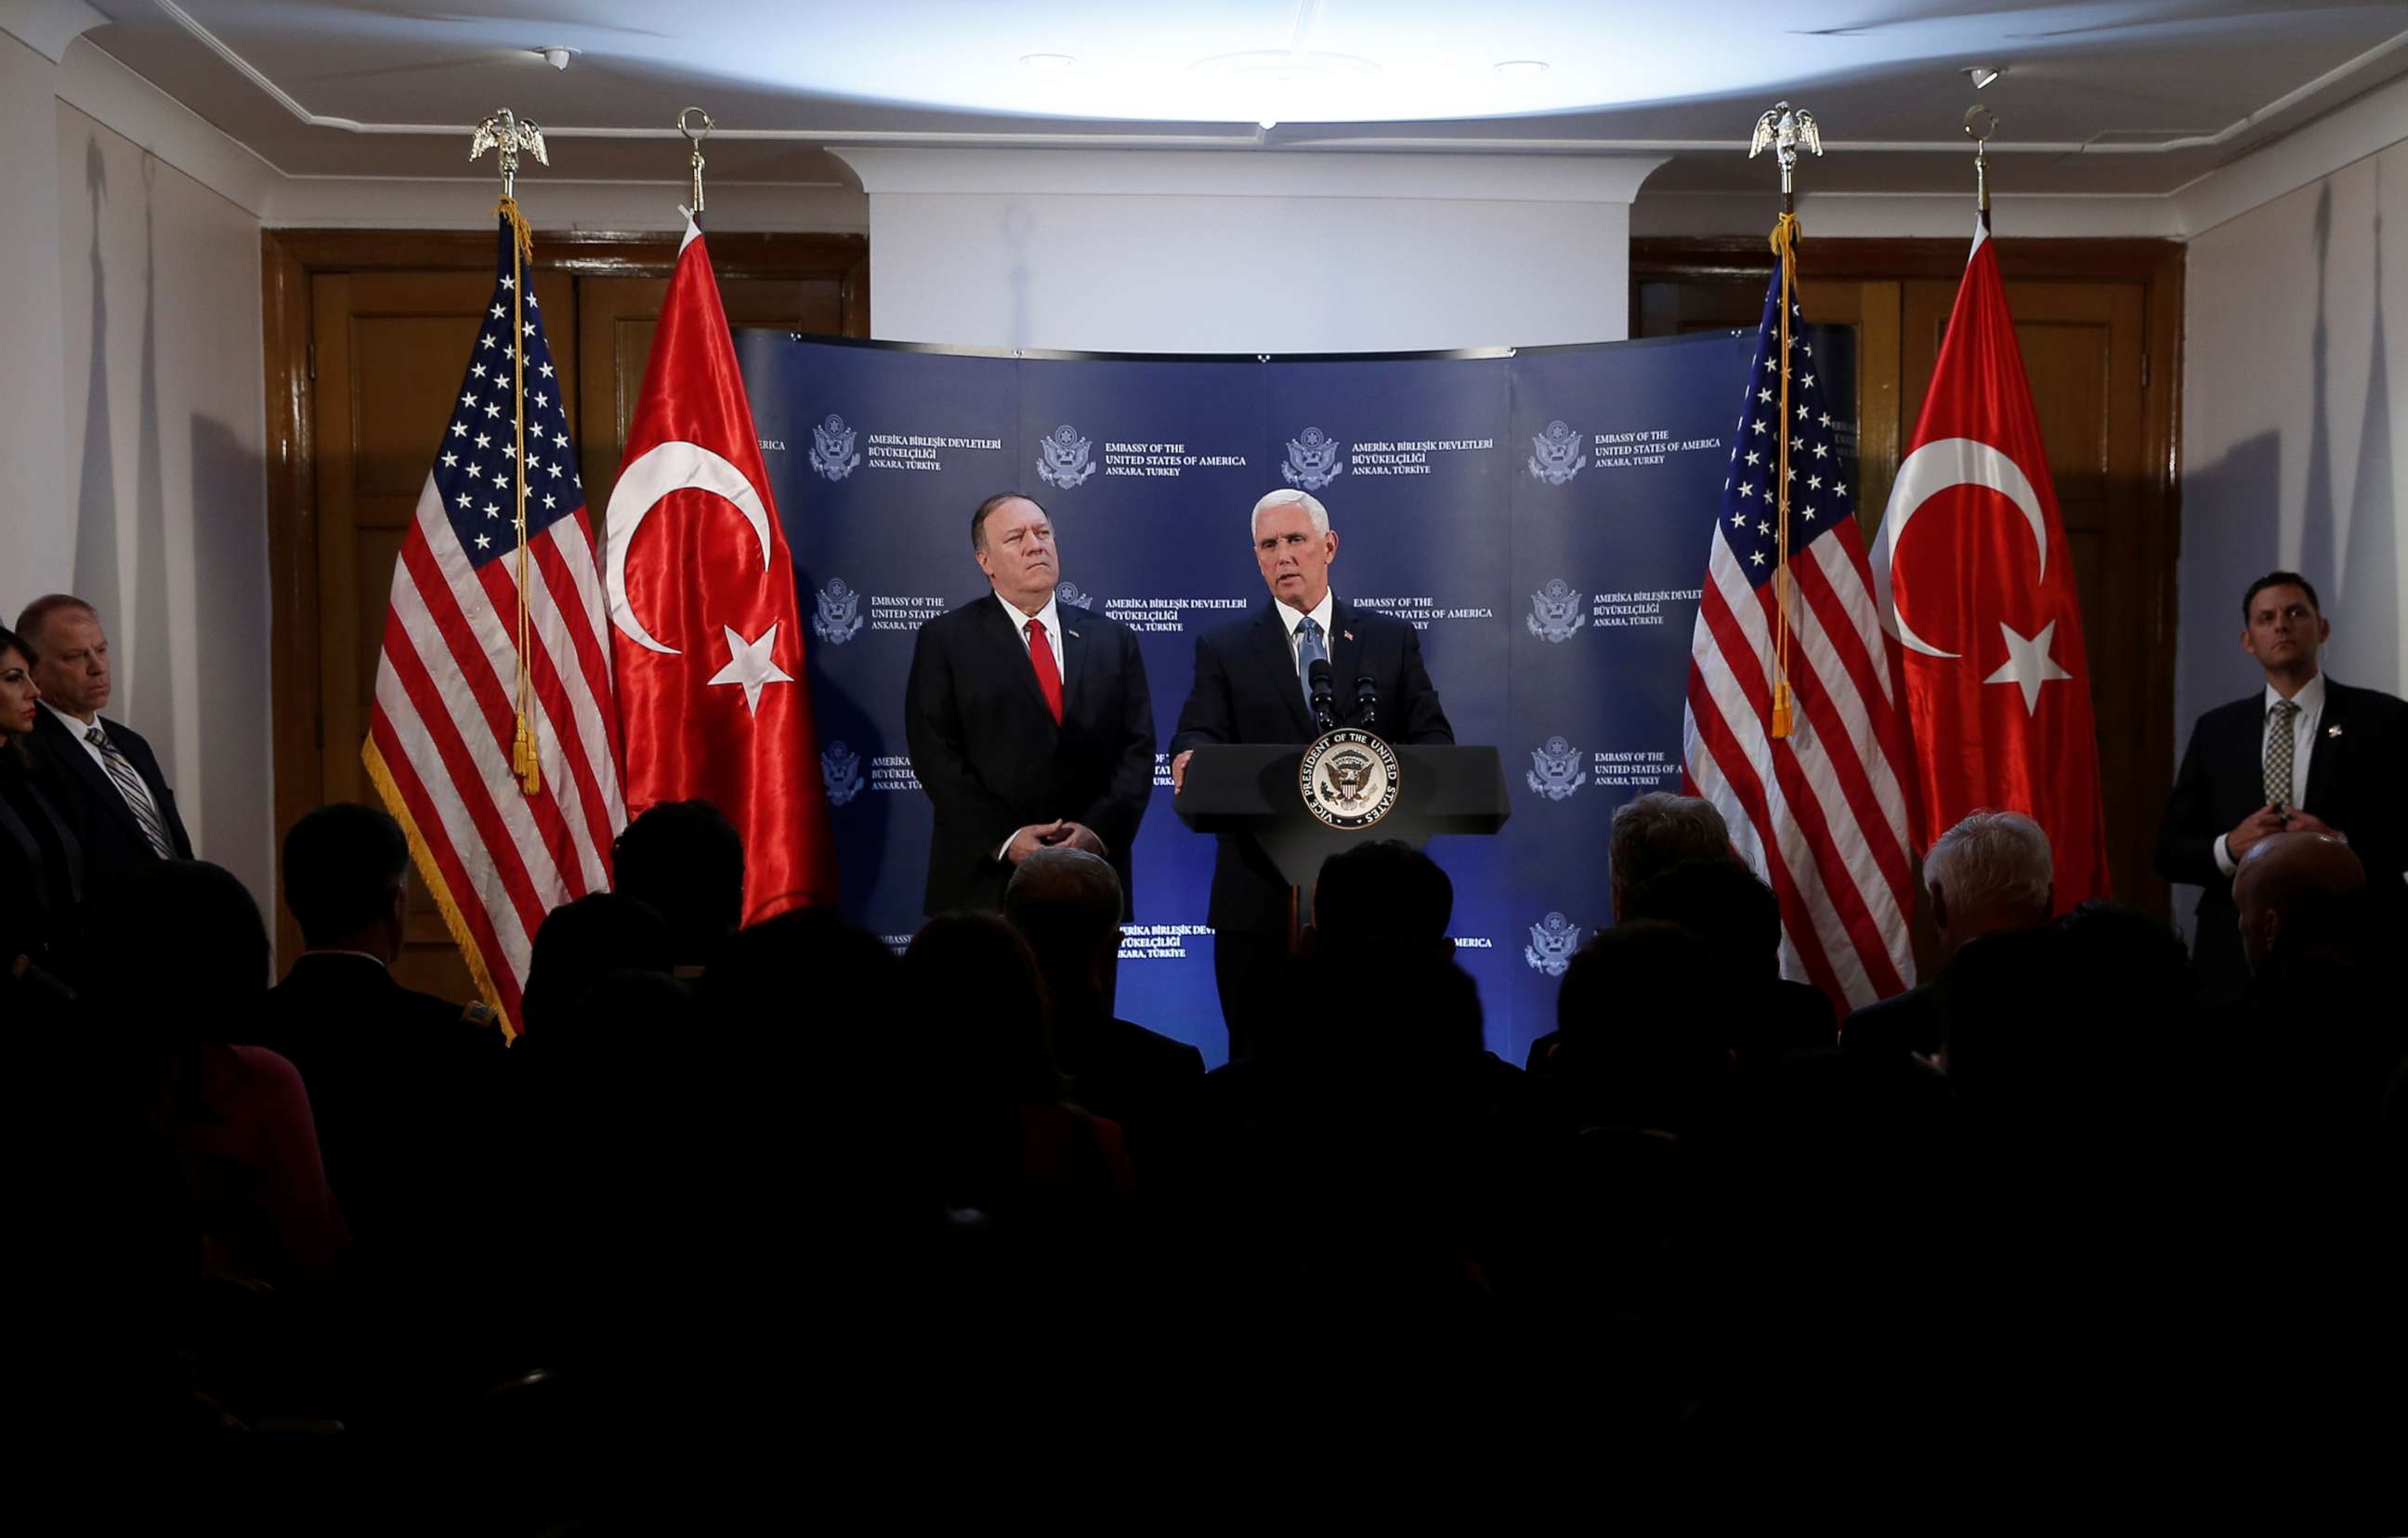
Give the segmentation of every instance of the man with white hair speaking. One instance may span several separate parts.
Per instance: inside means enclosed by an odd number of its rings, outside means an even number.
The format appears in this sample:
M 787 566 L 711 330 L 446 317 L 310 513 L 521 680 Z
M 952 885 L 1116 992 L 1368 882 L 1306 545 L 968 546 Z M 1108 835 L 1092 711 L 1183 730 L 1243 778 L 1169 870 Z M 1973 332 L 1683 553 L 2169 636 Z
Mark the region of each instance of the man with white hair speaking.
M 1270 599 L 1254 616 L 1197 636 L 1194 681 L 1170 745 L 1174 784 L 1181 786 L 1195 748 L 1216 743 L 1306 743 L 1318 735 L 1311 703 L 1310 673 L 1315 661 L 1328 662 L 1338 724 L 1363 726 L 1364 684 L 1377 707 L 1371 729 L 1394 744 L 1452 744 L 1453 733 L 1421 656 L 1416 629 L 1406 621 L 1349 606 L 1333 596 L 1328 573 L 1340 543 L 1323 503 L 1303 491 L 1283 488 L 1260 498 L 1251 512 L 1251 542 Z M 1221 838 L 1207 919 L 1215 931 L 1215 978 L 1234 1058 L 1244 1056 L 1268 990 L 1286 955 L 1290 917 L 1288 883 L 1250 841 L 1225 835 Z
M 2049 922 L 2054 907 L 2053 855 L 2045 832 L 2033 819 L 2016 812 L 1980 811 L 1970 814 L 1942 835 L 1924 857 L 1923 873 L 1944 960 L 1973 940 L 1988 934 L 2038 928 Z M 1943 1033 L 1937 982 L 1927 982 L 1904 993 L 1857 1009 L 1843 1022 L 1841 1042 L 1847 1049 L 1913 1053 L 1929 1058 L 1941 1050 Z

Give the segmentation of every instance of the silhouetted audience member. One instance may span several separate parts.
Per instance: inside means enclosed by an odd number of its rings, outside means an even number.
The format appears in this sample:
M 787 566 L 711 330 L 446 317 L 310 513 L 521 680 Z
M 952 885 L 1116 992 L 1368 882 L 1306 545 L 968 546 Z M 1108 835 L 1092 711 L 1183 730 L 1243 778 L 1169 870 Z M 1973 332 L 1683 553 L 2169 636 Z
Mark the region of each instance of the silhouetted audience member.
M 1425 949 L 1441 960 L 1453 957 L 1454 944 L 1447 933 L 1454 901 L 1453 883 L 1441 867 L 1425 853 L 1399 840 L 1374 840 L 1358 842 L 1326 859 L 1317 877 L 1313 896 L 1313 919 L 1305 931 L 1304 947 L 1372 943 Z
M 1942 835 L 1924 856 L 1923 878 L 1928 890 L 1943 965 L 1968 942 L 1988 933 L 2035 928 L 2048 922 L 2054 906 L 2053 856 L 2044 830 L 2032 819 L 2016 812 L 1983 811 L 1970 814 Z M 1853 1051 L 1910 1052 L 1928 1059 L 1940 1052 L 1944 1029 L 1936 978 L 1853 1011 L 1842 1026 L 1841 1043 Z
M 506 1042 L 490 1013 L 404 987 L 391 974 L 407 935 L 408 850 L 400 826 L 380 808 L 340 802 L 317 809 L 294 824 L 282 849 L 283 892 L 308 948 L 265 1001 L 255 1038 L 294 1063 L 308 1087 L 326 1171 L 366 1263 L 449 1264 L 461 1258 L 445 1252 L 481 1238 L 463 1220 L 465 1208 L 494 1177 L 491 1133 Z
M 922 1105 L 933 1187 L 950 1208 L 998 1213 L 1020 1209 L 1110 1214 L 1124 1202 L 1132 1185 L 1122 1128 L 1063 1103 L 1064 1082 L 1050 1054 L 1051 1007 L 1035 958 L 1025 940 L 998 917 L 953 913 L 933 918 L 920 930 L 903 957 L 903 983 L 912 1031 L 904 1091 Z
M 128 872 L 96 902 L 91 928 L 88 998 L 93 1027 L 108 1033 L 121 1066 L 171 1146 L 182 1156 L 200 1212 L 206 1267 L 282 1286 L 328 1282 L 338 1272 L 347 1233 L 323 1170 L 306 1089 L 292 1063 L 267 1048 L 232 1043 L 262 1013 L 269 975 L 270 943 L 256 905 L 239 881 L 218 866 L 190 860 L 162 860 Z
M 1730 985 L 1722 1031 L 1724 1043 L 1739 1052 L 1743 1066 L 1764 1062 L 1784 1052 L 1833 1046 L 1837 1040 L 1836 1018 L 1828 997 L 1812 985 L 1781 977 L 1781 916 L 1778 897 L 1746 865 L 1727 854 L 1714 858 L 1687 860 L 1665 870 L 1630 892 L 1618 912 L 1626 918 L 1646 918 L 1677 924 L 1706 941 Z
M 677 976 L 689 979 L 702 974 L 721 945 L 738 929 L 743 918 L 745 855 L 738 833 L 718 809 L 706 800 L 657 802 L 626 825 L 613 846 L 612 890 L 648 904 L 669 923 Z
M 1157 1164 L 1176 1164 L 1205 1071 L 1199 1050 L 1114 1016 L 1124 902 L 1118 878 L 1109 862 L 1090 853 L 1060 846 L 1039 849 L 1020 862 L 1005 890 L 1006 921 L 1027 941 L 1053 1003 L 1052 1058 L 1066 1082 L 1066 1099 L 1124 1128 L 1140 1180 L 1154 1179 Z
M 668 925 L 652 906 L 614 891 L 589 894 L 551 911 L 535 935 L 522 1007 L 522 1028 L 530 1043 L 538 1039 L 550 1025 L 571 1016 L 588 990 L 610 973 L 625 971 L 670 973 L 674 963 L 674 941 Z
M 34 678 L 32 651 L 14 632 L 0 627 L 0 999 L 15 1010 L 52 1019 L 68 1000 L 70 991 L 57 974 L 58 951 L 76 920 L 84 887 L 83 854 L 65 808 L 73 805 L 50 761 L 28 747 L 37 719 L 39 692 Z

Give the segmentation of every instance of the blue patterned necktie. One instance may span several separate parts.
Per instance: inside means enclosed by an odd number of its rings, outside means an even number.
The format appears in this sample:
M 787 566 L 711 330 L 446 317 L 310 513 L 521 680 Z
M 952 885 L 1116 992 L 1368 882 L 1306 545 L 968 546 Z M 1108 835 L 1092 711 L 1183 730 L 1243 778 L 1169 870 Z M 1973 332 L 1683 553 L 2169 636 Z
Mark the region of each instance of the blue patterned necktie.
M 1312 692 L 1311 683 L 1312 663 L 1318 660 L 1327 660 L 1327 652 L 1321 639 L 1321 628 L 1313 619 L 1307 615 L 1298 625 L 1298 673 L 1308 714 L 1312 714 Z
M 96 724 L 88 728 L 84 739 L 100 752 L 106 770 L 135 816 L 148 842 L 162 859 L 171 859 L 176 856 L 163 819 L 144 782 L 128 760 Z

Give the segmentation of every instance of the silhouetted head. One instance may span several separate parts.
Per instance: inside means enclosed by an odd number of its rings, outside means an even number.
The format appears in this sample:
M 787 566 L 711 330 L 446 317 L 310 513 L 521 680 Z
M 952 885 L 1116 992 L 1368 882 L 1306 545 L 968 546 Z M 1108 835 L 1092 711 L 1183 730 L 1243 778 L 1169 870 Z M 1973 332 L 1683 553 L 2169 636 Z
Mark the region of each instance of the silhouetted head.
M 391 963 L 401 952 L 407 917 L 409 851 L 401 826 L 382 809 L 356 803 L 336 803 L 318 808 L 300 818 L 287 833 L 282 849 L 284 899 L 311 950 L 357 950 Z
M 1950 954 L 1970 941 L 1986 933 L 2035 927 L 2049 921 L 2054 902 L 2052 852 L 2044 830 L 2031 818 L 2013 812 L 1980 811 L 1968 815 L 1942 834 L 1924 857 L 1924 875 L 1944 950 Z
M 631 970 L 668 974 L 674 966 L 670 932 L 665 921 L 649 905 L 619 893 L 594 893 L 556 908 L 545 918 L 535 938 L 522 1008 L 523 1028 L 532 1036 L 548 1026 L 572 1018 L 588 991 L 611 973 Z
M 1726 853 L 1718 857 L 1691 860 L 1673 866 L 1630 892 L 1623 912 L 1624 919 L 1644 918 L 1678 925 L 1705 941 L 1730 982 L 1746 984 L 1768 983 L 1779 977 L 1781 933 L 1780 901 L 1770 888 L 1741 861 Z
M 1091 1007 L 1110 1000 L 1120 942 L 1124 898 L 1119 877 L 1108 861 L 1087 851 L 1056 846 L 1037 849 L 1019 864 L 1005 890 L 1005 920 L 1025 939 L 1056 1000 L 1068 1008 L 1074 1001 Z
M 2233 888 L 2243 951 L 2253 974 L 2272 975 L 2307 962 L 2336 962 L 2352 960 L 2367 881 L 2362 863 L 2344 841 L 2328 834 L 2290 831 L 2272 834 L 2254 844 L 2238 863 Z
M 1556 1026 L 1560 1037 L 1553 1065 L 1569 1082 L 1584 1118 L 1594 1122 L 1677 1129 L 1687 1123 L 1700 1098 L 1711 1092 L 1726 1065 L 1718 1038 L 1725 1003 L 1723 967 L 1713 949 L 1688 927 L 1641 918 L 1601 930 L 1570 958 L 1557 993 Z
M 915 1056 L 924 1087 L 948 1097 L 1049 1101 L 1058 1098 L 1060 1085 L 1049 1045 L 1049 1003 L 1035 956 L 1020 933 L 996 915 L 954 913 L 934 917 L 917 933 L 902 960 L 910 1026 L 920 1047 Z
M 1440 958 L 1453 954 L 1446 929 L 1451 919 L 1454 891 L 1449 876 L 1429 855 L 1398 840 L 1373 840 L 1354 845 L 1326 859 L 1314 886 L 1312 932 L 1322 946 L 1375 942 L 1426 948 Z
M 1635 916 L 1625 910 L 1627 898 L 1650 880 L 1685 861 L 1732 857 L 1732 848 L 1727 826 L 1720 812 L 1703 798 L 1652 791 L 1635 798 L 1614 811 L 1609 844 L 1609 874 L 1615 918 Z
M 651 905 L 669 925 L 678 965 L 706 966 L 726 936 L 734 934 L 743 920 L 745 855 L 738 833 L 717 808 L 703 799 L 657 802 L 627 825 L 613 844 L 613 890 Z
M 83 972 L 95 1013 L 146 1041 L 169 1045 L 245 1039 L 270 983 L 271 944 L 257 905 L 242 883 L 220 866 L 194 860 L 164 860 L 141 866 L 105 890 L 93 906 L 90 927 L 93 958 Z

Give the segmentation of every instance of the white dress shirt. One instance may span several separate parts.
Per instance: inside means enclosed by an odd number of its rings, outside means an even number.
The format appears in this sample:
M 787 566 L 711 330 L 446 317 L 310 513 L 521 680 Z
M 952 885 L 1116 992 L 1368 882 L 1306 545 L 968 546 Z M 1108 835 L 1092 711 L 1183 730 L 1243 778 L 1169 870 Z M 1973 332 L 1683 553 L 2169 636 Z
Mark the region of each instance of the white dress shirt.
M 1015 633 L 1022 641 L 1025 652 L 1030 642 L 1027 625 L 1032 621 L 1042 623 L 1054 657 L 1057 679 L 1067 680 L 1066 662 L 1057 600 L 1050 593 L 1042 610 L 1031 612 L 1024 612 L 997 591 L 996 597 L 998 603 L 1004 608 Z
M 2320 672 L 2290 697 L 2291 703 L 2299 707 L 2291 721 L 2293 746 L 2290 790 L 2285 805 L 2291 811 L 2315 810 L 2304 807 L 2304 796 L 2309 778 L 2311 755 L 2318 739 L 2317 730 L 2326 696 L 2325 682 Z M 2265 690 L 2259 739 L 2261 768 L 2267 731 L 2271 729 L 2267 719 L 2285 697 L 2270 683 Z M 2218 835 L 2214 846 L 2214 855 L 2220 871 L 2229 878 L 2236 873 L 2237 863 L 2229 851 L 2227 835 Z

